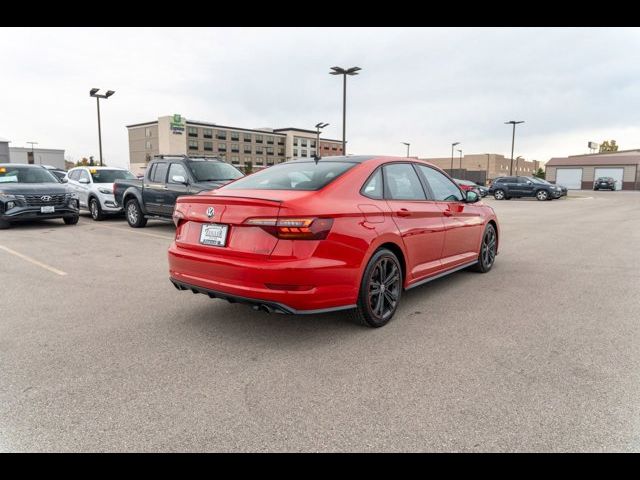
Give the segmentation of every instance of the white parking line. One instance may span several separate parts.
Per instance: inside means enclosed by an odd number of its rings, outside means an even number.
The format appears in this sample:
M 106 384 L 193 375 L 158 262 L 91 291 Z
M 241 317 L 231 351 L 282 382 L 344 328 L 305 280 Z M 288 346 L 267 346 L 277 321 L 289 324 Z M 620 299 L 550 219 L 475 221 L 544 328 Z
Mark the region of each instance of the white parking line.
M 167 240 L 173 240 L 173 237 L 161 235 L 140 231 L 138 229 L 134 229 L 130 227 L 126 228 L 122 228 L 100 224 L 96 222 L 90 221 L 92 222 L 82 222 L 83 224 L 90 225 L 95 227 L 104 228 L 110 229 L 123 232 L 134 233 L 142 235 L 159 238 Z
M 24 260 L 40 267 L 54 273 L 58 275 L 63 276 L 67 275 L 67 273 L 45 264 L 26 255 L 22 254 L 0 244 L 0 250 L 4 250 L 8 253 L 18 257 Z

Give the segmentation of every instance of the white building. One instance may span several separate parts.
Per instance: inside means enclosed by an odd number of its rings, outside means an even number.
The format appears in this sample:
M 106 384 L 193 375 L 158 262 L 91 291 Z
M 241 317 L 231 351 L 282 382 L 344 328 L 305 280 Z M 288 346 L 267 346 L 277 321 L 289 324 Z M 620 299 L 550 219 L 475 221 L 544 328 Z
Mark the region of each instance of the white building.
M 0 139 L 0 163 L 8 163 L 9 161 L 9 141 L 5 139 L 1 138 Z
M 9 162 L 11 163 L 32 164 L 53 166 L 65 170 L 64 149 L 59 149 L 33 148 L 28 147 L 9 147 Z

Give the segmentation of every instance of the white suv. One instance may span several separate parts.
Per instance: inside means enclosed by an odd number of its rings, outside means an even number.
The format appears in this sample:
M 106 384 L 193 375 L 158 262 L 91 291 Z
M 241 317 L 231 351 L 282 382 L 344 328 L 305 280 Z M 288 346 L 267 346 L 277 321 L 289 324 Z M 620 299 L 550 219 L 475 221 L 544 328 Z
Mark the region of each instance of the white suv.
M 122 208 L 116 204 L 113 193 L 113 185 L 115 180 L 124 179 L 133 179 L 137 178 L 129 171 L 121 168 L 111 167 L 88 166 L 86 167 L 77 167 L 69 170 L 64 180 L 70 187 L 72 191 L 78 194 L 80 208 L 89 210 L 93 219 L 97 221 L 102 220 L 106 214 L 114 214 L 122 212 Z

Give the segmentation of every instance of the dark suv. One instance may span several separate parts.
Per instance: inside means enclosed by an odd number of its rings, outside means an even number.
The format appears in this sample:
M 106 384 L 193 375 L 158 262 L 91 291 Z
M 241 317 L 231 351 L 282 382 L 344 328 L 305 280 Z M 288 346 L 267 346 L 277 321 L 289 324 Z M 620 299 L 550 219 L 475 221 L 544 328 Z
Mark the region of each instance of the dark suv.
M 66 225 L 72 225 L 78 223 L 79 216 L 77 195 L 70 191 L 69 187 L 61 182 L 45 168 L 39 165 L 13 164 L 0 164 L 0 229 L 9 228 L 12 223 L 21 221 L 62 218 Z
M 616 181 L 611 177 L 598 177 L 594 183 L 594 187 L 593 188 L 594 190 L 605 189 L 616 190 Z
M 552 200 L 567 195 L 567 189 L 562 186 L 552 184 L 536 177 L 514 176 L 504 177 L 495 179 L 489 191 L 493 195 L 496 200 L 509 200 L 510 198 L 533 197 L 540 201 Z

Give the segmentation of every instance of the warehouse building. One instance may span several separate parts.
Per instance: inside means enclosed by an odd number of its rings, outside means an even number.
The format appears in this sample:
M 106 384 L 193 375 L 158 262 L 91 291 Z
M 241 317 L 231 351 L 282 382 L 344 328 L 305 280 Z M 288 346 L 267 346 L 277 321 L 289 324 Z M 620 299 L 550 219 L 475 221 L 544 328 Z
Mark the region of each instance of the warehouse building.
M 570 189 L 592 189 L 595 180 L 599 177 L 612 177 L 616 182 L 616 190 L 640 190 L 640 149 L 621 151 L 578 155 L 566 157 L 558 157 L 550 159 L 546 165 L 546 179 L 551 182 L 563 185 Z
M 0 139 L 0 163 L 9 163 L 9 141 L 5 139 L 1 138 Z
M 186 119 L 183 115 L 162 116 L 156 120 L 127 126 L 129 139 L 129 158 L 131 171 L 137 174 L 142 173 L 153 156 L 161 154 L 168 155 L 183 155 L 214 156 L 240 167 L 250 163 L 256 168 L 263 168 L 295 158 L 313 158 L 317 151 L 322 156 L 342 155 L 342 142 L 338 140 L 321 138 L 317 146 L 317 131 L 291 127 L 278 129 L 266 128 L 257 129 L 228 126 Z
M 51 166 L 61 169 L 65 169 L 65 162 L 64 158 L 65 150 L 61 149 L 35 148 L 29 147 L 9 147 L 9 163 L 31 164 Z
M 453 157 L 421 158 L 421 159 L 433 164 L 444 170 L 455 178 L 470 180 L 482 184 L 487 184 L 499 177 L 511 175 L 515 175 L 532 176 L 542 164 L 536 160 L 526 160 L 521 157 L 515 158 L 511 166 L 511 160 L 503 155 L 494 153 L 481 153 L 479 154 L 466 154 L 460 158 L 457 154 Z

